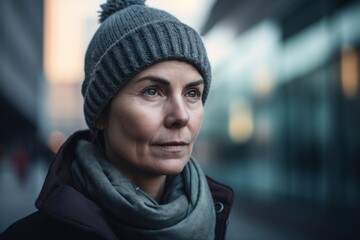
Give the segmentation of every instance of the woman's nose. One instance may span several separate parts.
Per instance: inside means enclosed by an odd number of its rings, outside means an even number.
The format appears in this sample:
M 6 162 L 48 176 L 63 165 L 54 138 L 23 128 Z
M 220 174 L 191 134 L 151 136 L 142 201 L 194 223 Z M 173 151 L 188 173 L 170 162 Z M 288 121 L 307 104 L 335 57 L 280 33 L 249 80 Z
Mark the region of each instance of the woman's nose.
M 187 125 L 190 119 L 190 116 L 186 105 L 184 101 L 180 96 L 179 99 L 174 99 L 170 101 L 169 102 L 167 108 L 167 113 L 165 119 L 165 126 L 168 128 L 181 128 Z

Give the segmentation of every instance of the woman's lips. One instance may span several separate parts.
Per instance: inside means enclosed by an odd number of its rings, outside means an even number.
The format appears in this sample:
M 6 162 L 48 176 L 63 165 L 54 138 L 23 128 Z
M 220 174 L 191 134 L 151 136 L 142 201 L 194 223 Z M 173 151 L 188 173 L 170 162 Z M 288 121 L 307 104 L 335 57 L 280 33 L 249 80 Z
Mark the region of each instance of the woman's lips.
M 180 141 L 173 141 L 175 142 L 171 142 L 157 143 L 152 146 L 154 146 L 162 150 L 170 152 L 180 152 L 184 150 L 185 150 L 188 145 L 188 143 Z

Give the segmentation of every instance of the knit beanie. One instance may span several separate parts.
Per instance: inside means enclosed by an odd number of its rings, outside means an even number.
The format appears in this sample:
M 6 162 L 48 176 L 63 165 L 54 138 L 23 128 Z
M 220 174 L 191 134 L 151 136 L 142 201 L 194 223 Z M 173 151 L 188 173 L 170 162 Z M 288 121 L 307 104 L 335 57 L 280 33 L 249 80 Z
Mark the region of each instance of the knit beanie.
M 180 21 L 172 15 L 164 11 L 146 6 L 144 0 L 107 0 L 105 4 L 101 4 L 100 22 L 101 24 L 91 40 L 85 55 L 85 78 L 82 85 L 82 94 L 84 98 L 84 113 L 86 122 L 90 130 L 95 130 L 97 122 L 105 108 L 121 88 L 138 73 L 148 67 L 157 63 L 168 60 L 176 60 L 188 62 L 196 68 L 204 79 L 204 89 L 202 99 L 204 104 L 209 91 L 211 79 L 211 68 L 204 45 L 200 36 L 195 30 Z

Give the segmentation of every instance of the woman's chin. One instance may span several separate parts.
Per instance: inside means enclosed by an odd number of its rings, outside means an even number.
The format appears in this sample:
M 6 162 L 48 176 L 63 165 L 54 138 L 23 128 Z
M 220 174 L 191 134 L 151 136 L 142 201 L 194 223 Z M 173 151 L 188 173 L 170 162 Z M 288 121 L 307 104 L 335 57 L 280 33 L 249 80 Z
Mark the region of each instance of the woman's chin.
M 162 160 L 167 162 L 162 162 L 157 166 L 159 171 L 162 175 L 172 175 L 177 174 L 182 172 L 187 162 L 179 160 Z

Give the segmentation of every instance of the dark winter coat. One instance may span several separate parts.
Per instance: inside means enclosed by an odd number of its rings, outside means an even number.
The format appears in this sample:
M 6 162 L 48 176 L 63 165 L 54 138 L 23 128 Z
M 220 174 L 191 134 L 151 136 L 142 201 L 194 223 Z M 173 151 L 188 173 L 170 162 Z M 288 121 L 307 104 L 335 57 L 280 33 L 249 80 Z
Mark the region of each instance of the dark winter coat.
M 48 240 L 67 239 L 84 239 L 88 240 L 99 239 L 113 240 L 117 239 L 109 224 L 109 218 L 103 210 L 96 204 L 78 191 L 73 187 L 70 168 L 71 163 L 75 156 L 75 151 L 76 143 L 81 139 L 91 140 L 91 135 L 89 131 L 80 131 L 75 133 L 66 141 L 57 154 L 54 159 L 40 194 L 35 204 L 39 210 L 32 214 L 16 222 L 3 232 L 0 236 L 0 240 L 11 239 L 17 240 L 24 239 L 44 239 Z M 209 178 L 207 178 L 214 202 L 217 213 L 216 228 L 216 239 L 224 239 L 228 222 L 229 215 L 233 200 L 233 193 L 232 189 Z

